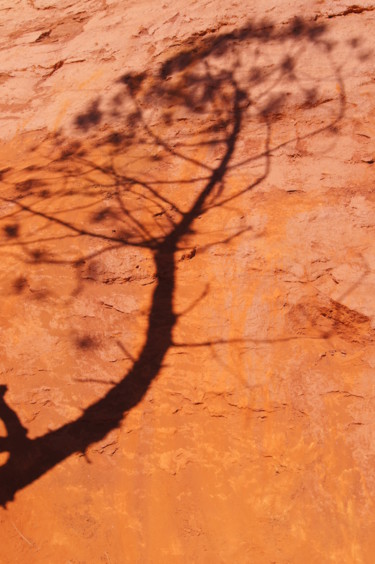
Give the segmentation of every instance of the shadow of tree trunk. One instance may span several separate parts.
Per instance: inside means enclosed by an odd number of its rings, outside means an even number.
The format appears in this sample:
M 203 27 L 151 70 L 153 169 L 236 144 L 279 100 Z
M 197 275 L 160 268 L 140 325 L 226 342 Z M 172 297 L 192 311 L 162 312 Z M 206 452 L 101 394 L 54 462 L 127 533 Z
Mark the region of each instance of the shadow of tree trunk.
M 215 35 L 196 45 L 186 47 L 176 56 L 166 61 L 144 96 L 152 104 L 162 99 L 165 122 L 170 118 L 170 107 L 187 109 L 193 115 L 206 114 L 213 119 L 212 138 L 204 143 L 221 148 L 219 164 L 213 167 L 201 162 L 156 135 L 147 124 L 136 96 L 147 80 L 146 74 L 124 76 L 118 81 L 127 87 L 136 110 L 127 114 L 127 134 L 113 133 L 110 141 L 113 159 L 130 144 L 146 145 L 142 138 L 134 133 L 134 122 L 141 123 L 152 144 L 170 157 L 193 163 L 205 171 L 201 184 L 187 211 L 180 212 L 178 220 L 169 221 L 167 233 L 151 233 L 147 225 L 140 224 L 135 214 L 124 206 L 118 186 L 141 185 L 145 192 L 143 203 L 150 199 L 165 213 L 165 206 L 172 204 L 159 188 L 153 188 L 151 181 L 136 179 L 118 172 L 113 164 L 107 167 L 94 165 L 86 154 L 82 154 L 79 143 L 63 152 L 57 163 L 63 174 L 67 167 L 66 158 L 71 163 L 77 163 L 76 177 L 92 170 L 99 171 L 112 180 L 122 219 L 128 221 L 128 231 L 122 234 L 107 234 L 67 222 L 56 213 L 40 211 L 36 206 L 22 201 L 22 197 L 31 194 L 36 181 L 16 187 L 20 196 L 13 199 L 3 198 L 3 202 L 14 202 L 22 212 L 53 222 L 76 236 L 96 238 L 113 247 L 105 247 L 103 252 L 116 246 L 140 247 L 151 251 L 154 263 L 156 283 L 148 316 L 148 326 L 142 350 L 129 371 L 101 398 L 85 408 L 81 416 L 55 430 L 30 440 L 16 413 L 5 403 L 3 386 L 0 404 L 0 415 L 7 429 L 8 436 L 0 439 L 0 450 L 10 453 L 9 458 L 0 468 L 0 504 L 4 506 L 14 499 L 16 493 L 39 478 L 74 453 L 85 453 L 90 445 L 101 440 L 122 422 L 125 414 L 140 402 L 159 373 L 167 353 L 174 346 L 173 333 L 178 317 L 174 307 L 176 275 L 176 254 L 197 218 L 211 209 L 222 206 L 248 192 L 263 182 L 269 173 L 271 150 L 269 143 L 272 119 L 278 119 L 286 96 L 281 91 L 273 92 L 275 84 L 279 86 L 282 80 L 293 71 L 296 63 L 289 54 L 281 57 L 274 81 L 254 64 L 247 72 L 246 84 L 238 84 L 235 78 L 239 57 L 233 55 L 235 44 L 237 51 L 245 41 L 252 42 L 258 47 L 270 41 L 279 42 L 280 48 L 286 40 L 297 42 L 323 42 L 323 27 L 297 20 L 281 32 L 276 32 L 270 23 L 259 29 L 251 25 L 229 34 Z M 231 167 L 236 147 L 243 125 L 245 115 L 249 108 L 256 107 L 256 117 L 267 131 L 267 141 L 263 152 Z M 261 158 L 265 161 L 264 172 L 233 194 L 225 194 L 225 182 L 228 171 L 248 163 L 253 158 Z M 76 126 L 85 133 L 98 126 L 102 118 L 99 101 L 94 101 L 86 112 L 77 117 Z M 30 244 L 19 241 L 19 224 L 8 224 L 4 228 L 7 239 L 19 244 L 29 256 L 40 263 L 54 260 L 30 250 Z M 312 134 L 332 127 L 343 117 L 345 100 L 343 95 L 338 95 L 338 109 L 323 127 L 317 128 Z M 230 56 L 232 51 L 231 68 L 216 67 L 217 58 Z M 265 85 L 256 106 L 255 95 L 249 94 L 254 85 Z M 312 106 L 318 98 L 318 90 L 307 94 Z M 99 209 L 96 216 L 98 223 L 106 218 Z M 189 186 L 194 180 L 182 179 Z M 196 68 L 197 64 L 201 64 L 200 75 Z M 49 198 L 47 190 L 42 198 Z M 239 236 L 240 230 L 232 235 Z

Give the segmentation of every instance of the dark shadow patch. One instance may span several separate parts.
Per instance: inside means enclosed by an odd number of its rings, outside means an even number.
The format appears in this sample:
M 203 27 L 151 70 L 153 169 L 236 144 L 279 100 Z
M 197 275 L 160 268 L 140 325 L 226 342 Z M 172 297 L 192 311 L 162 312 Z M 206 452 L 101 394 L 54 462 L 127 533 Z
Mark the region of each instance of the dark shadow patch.
M 15 186 L 17 191 L 23 193 L 27 193 L 31 191 L 35 184 L 37 184 L 35 180 L 33 179 L 29 179 L 24 181 L 23 181 L 16 184 L 16 186 Z
M 117 132 L 110 134 L 107 138 L 107 142 L 115 146 L 120 146 L 124 138 L 123 135 Z
M 97 223 L 102 221 L 110 217 L 114 217 L 113 211 L 109 208 L 105 208 L 93 213 L 91 217 L 91 222 Z
M 80 259 L 76 260 L 73 264 L 74 267 L 78 269 L 78 268 L 82 268 L 86 263 L 87 262 L 83 259 Z
M 27 287 L 27 278 L 21 275 L 22 276 L 17 277 L 13 282 L 12 287 L 15 294 L 21 294 Z
M 139 90 L 147 75 L 147 73 L 142 73 L 136 74 L 129 73 L 125 74 L 120 78 L 118 82 L 119 82 L 126 85 L 129 89 L 132 94 L 136 94 Z
M 88 334 L 75 338 L 75 344 L 78 349 L 86 351 L 87 350 L 91 350 L 97 348 L 98 344 L 97 339 L 92 336 Z
M 4 226 L 3 230 L 5 234 L 8 238 L 17 238 L 19 235 L 19 225 L 16 223 L 12 224 L 8 224 L 5 226 Z
M 283 72 L 290 76 L 290 75 L 294 75 L 294 71 L 295 63 L 293 57 L 287 55 L 283 60 L 281 64 L 281 68 Z
M 76 118 L 75 123 L 76 127 L 81 130 L 87 132 L 91 127 L 99 125 L 102 119 L 102 112 L 99 108 L 100 100 L 95 100 L 88 109 L 86 113 L 81 114 Z
M 132 129 L 138 124 L 141 118 L 141 115 L 139 111 L 137 111 L 128 115 L 127 120 L 126 119 L 128 127 Z
M 301 36 L 304 32 L 306 28 L 306 24 L 305 23 L 301 18 L 297 17 L 296 17 L 291 24 L 291 26 L 290 31 L 292 36 L 297 37 Z
M 41 261 L 46 259 L 47 257 L 47 252 L 42 249 L 37 248 L 30 251 L 30 255 L 33 261 L 36 262 L 41 262 Z
M 310 88 L 312 89 L 307 89 L 305 92 L 305 100 L 303 106 L 307 108 L 311 108 L 317 105 L 318 101 L 318 92 L 316 88 Z
M 50 197 L 50 191 L 48 189 L 44 189 L 42 190 L 38 193 L 39 197 L 43 198 L 47 198 Z

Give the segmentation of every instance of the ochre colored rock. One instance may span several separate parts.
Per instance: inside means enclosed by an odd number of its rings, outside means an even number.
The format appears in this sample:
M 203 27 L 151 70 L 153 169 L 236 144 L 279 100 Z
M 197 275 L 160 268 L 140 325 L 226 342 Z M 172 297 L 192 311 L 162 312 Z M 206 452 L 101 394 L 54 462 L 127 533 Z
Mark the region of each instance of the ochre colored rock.
M 0 346 L 0 563 L 208 563 L 373 563 L 375 556 L 374 490 L 375 242 L 373 177 L 375 156 L 374 7 L 368 2 L 355 6 L 345 1 L 245 3 L 229 2 L 69 1 L 2 2 L 0 176 L 1 335 Z

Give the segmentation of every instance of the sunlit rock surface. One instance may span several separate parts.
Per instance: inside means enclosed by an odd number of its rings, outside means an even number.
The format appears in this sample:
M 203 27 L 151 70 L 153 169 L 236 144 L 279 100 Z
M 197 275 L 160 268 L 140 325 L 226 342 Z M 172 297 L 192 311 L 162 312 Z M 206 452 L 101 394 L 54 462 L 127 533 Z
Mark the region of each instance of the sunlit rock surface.
M 281 563 L 374 563 L 375 422 L 375 305 L 374 202 L 375 120 L 374 43 L 375 9 L 370 2 L 260 2 L 105 1 L 4 0 L 1 4 L 0 252 L 1 256 L 0 425 L 0 563 Z

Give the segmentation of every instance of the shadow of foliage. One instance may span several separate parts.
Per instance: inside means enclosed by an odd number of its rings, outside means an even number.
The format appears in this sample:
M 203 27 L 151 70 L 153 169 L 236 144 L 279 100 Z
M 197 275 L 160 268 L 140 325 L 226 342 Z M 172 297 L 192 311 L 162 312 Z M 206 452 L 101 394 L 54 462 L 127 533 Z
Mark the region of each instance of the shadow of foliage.
M 178 319 L 174 304 L 177 254 L 184 252 L 182 260 L 195 257 L 201 229 L 197 224 L 210 210 L 236 204 L 241 207 L 241 197 L 263 183 L 270 171 L 272 154 L 297 138 L 271 145 L 271 133 L 275 123 L 288 113 L 309 110 L 327 99 L 327 82 L 310 72 L 305 63 L 317 57 L 327 57 L 333 83 L 341 87 L 333 92 L 325 120 L 313 126 L 303 139 L 337 127 L 345 112 L 345 91 L 339 68 L 335 67 L 332 56 L 335 45 L 328 41 L 324 24 L 297 19 L 277 27 L 270 21 L 250 22 L 243 27 L 224 34 L 214 32 L 190 37 L 156 69 L 150 69 L 116 78 L 110 95 L 92 101 L 74 120 L 76 139 L 72 140 L 62 130 L 49 138 L 43 164 L 29 167 L 27 179 L 16 183 L 9 168 L 0 172 L 10 195 L 2 198 L 3 203 L 15 205 L 16 210 L 3 217 L 3 252 L 19 252 L 19 261 L 29 266 L 52 264 L 73 266 L 77 281 L 74 298 L 88 281 L 95 282 L 102 275 L 95 260 L 118 249 L 145 249 L 152 258 L 154 266 L 153 289 L 143 347 L 127 372 L 101 398 L 84 408 L 82 416 L 31 440 L 19 418 L 5 400 L 6 386 L 1 387 L 0 414 L 9 435 L 0 439 L 0 449 L 9 453 L 9 458 L 0 468 L 0 504 L 5 505 L 22 489 L 74 453 L 84 453 L 90 445 L 102 439 L 121 423 L 126 413 L 139 403 L 158 374 L 167 353 L 174 345 L 173 330 Z M 83 255 L 60 251 L 64 241 L 91 240 L 93 250 Z M 224 233 L 221 239 L 214 233 L 205 247 L 220 241 L 224 244 L 249 232 L 249 225 Z M 251 163 L 257 165 L 256 172 L 247 175 L 241 186 L 232 184 L 228 178 Z M 88 334 L 75 339 L 74 346 L 82 351 L 97 347 L 95 339 Z M 256 148 L 240 158 L 236 152 L 239 143 L 252 137 L 257 140 Z M 21 275 L 13 281 L 13 293 L 23 295 L 27 289 L 28 277 Z M 26 228 L 29 221 L 35 221 L 36 228 Z M 178 170 L 190 170 L 179 178 Z

